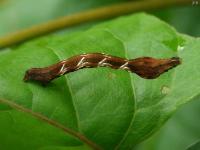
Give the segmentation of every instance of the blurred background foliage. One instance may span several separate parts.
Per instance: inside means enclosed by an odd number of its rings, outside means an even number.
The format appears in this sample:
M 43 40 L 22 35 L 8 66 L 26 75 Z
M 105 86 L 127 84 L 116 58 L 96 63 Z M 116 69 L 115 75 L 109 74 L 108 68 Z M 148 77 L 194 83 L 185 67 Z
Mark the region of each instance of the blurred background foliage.
M 52 19 L 82 11 L 108 5 L 126 1 L 131 1 L 129 0 L 39 0 L 0 0 L 0 35 L 1 37 L 9 33 L 20 30 L 20 29 L 27 28 L 33 25 L 45 22 Z M 153 136 L 136 147 L 135 150 L 181 150 L 185 149 L 190 145 L 194 143 L 200 139 L 200 98 L 195 98 L 197 99 L 179 109 L 175 115 L 155 134 Z M 172 26 L 181 33 L 186 34 L 193 36 L 198 37 L 200 36 L 200 0 L 198 5 L 192 5 L 192 0 L 191 1 L 191 5 L 186 6 L 169 8 L 158 10 L 154 10 L 147 12 L 156 16 L 160 18 Z M 86 29 L 102 21 L 96 21 L 94 22 L 87 23 L 66 29 L 52 34 L 60 34 L 68 32 L 73 32 Z

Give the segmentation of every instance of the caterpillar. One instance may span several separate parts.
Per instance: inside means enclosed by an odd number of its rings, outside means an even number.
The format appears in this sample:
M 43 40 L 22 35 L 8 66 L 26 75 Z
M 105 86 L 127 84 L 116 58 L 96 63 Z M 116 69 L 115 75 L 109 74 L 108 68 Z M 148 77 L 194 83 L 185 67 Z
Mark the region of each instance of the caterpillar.
M 28 70 L 25 72 L 24 81 L 34 80 L 37 81 L 41 82 L 42 84 L 46 84 L 56 78 L 68 73 L 76 71 L 80 69 L 87 68 L 105 67 L 109 67 L 113 69 L 120 69 L 125 70 L 129 72 L 135 73 L 141 77 L 147 79 L 154 79 L 161 75 L 163 73 L 175 67 L 180 64 L 181 64 L 181 61 L 179 57 L 174 57 L 166 59 L 158 59 L 150 57 L 142 57 L 134 59 L 127 59 L 110 55 L 108 55 L 101 53 L 90 53 L 86 54 L 83 54 L 74 56 L 70 58 L 59 62 L 50 66 L 42 68 L 32 68 Z

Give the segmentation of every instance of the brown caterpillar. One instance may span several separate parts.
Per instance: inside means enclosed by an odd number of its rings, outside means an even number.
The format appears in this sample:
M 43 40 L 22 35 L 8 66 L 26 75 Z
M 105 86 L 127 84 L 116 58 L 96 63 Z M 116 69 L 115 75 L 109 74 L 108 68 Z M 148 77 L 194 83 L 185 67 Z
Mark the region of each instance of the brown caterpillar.
M 100 53 L 89 53 L 87 54 L 83 54 L 75 56 L 52 65 L 47 67 L 41 68 L 32 68 L 26 71 L 24 78 L 24 81 L 33 80 L 38 81 L 44 84 L 45 84 L 56 78 L 61 76 L 67 73 L 76 71 L 83 68 L 107 67 L 109 67 L 113 69 L 122 69 L 136 74 L 143 78 L 149 79 L 153 79 L 158 77 L 159 76 L 163 73 L 173 68 L 181 63 L 180 58 L 176 57 L 174 57 L 167 59 L 157 59 L 149 57 L 142 57 L 134 59 L 130 59 L 130 60 L 114 56 L 104 54 Z

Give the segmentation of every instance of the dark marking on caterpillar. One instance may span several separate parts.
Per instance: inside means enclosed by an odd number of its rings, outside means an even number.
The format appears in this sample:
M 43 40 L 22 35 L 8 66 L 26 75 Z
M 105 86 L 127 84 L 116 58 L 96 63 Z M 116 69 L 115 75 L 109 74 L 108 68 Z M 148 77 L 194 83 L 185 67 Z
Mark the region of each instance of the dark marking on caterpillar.
M 127 59 L 100 53 L 89 53 L 87 54 L 77 55 L 70 58 L 57 63 L 47 67 L 41 68 L 32 68 L 26 71 L 24 78 L 24 82 L 25 81 L 33 80 L 41 82 L 42 84 L 46 84 L 53 80 L 54 79 L 59 77 L 65 74 L 76 71 L 80 69 L 86 68 L 107 67 L 109 67 L 113 69 L 120 69 L 128 71 L 136 74 L 143 78 L 150 79 L 154 79 L 161 75 L 163 73 L 175 67 L 180 64 L 181 64 L 181 61 L 179 57 L 174 57 L 166 59 L 159 59 L 148 57 L 142 57 L 134 59 Z

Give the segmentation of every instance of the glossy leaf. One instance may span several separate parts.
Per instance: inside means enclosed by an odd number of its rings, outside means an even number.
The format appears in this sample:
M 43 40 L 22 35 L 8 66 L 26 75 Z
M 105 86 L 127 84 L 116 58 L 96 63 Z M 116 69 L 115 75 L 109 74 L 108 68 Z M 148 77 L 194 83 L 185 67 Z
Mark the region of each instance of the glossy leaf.
M 27 43 L 15 49 L 16 50 L 0 56 L 0 98 L 5 99 L 30 110 L 41 114 L 73 130 L 82 134 L 94 143 L 105 149 L 131 149 L 136 145 L 148 137 L 162 126 L 178 107 L 199 95 L 200 88 L 199 69 L 200 69 L 198 51 L 200 48 L 200 39 L 186 38 L 187 37 L 177 34 L 175 30 L 155 17 L 144 14 L 137 14 L 130 16 L 120 18 L 97 26 L 87 31 L 68 35 L 57 36 L 41 39 Z M 144 56 L 149 56 L 159 58 L 165 58 L 172 57 L 177 55 L 182 58 L 183 62 L 179 67 L 168 72 L 154 80 L 146 80 L 125 71 L 106 68 L 85 69 L 72 73 L 66 75 L 57 79 L 45 87 L 39 84 L 31 82 L 25 83 L 22 81 L 25 71 L 32 67 L 43 67 L 67 58 L 73 55 L 90 52 L 100 52 L 122 57 L 133 58 Z M 60 131 L 58 135 L 57 129 L 46 122 L 42 121 L 37 121 L 29 114 L 23 113 L 18 114 L 16 110 L 5 105 L 0 105 L 2 118 L 0 118 L 0 122 L 4 122 L 0 126 L 0 141 L 8 141 L 0 143 L 0 147 L 8 150 L 17 148 L 24 149 L 28 147 L 35 149 L 51 146 L 80 146 L 83 141 L 79 141 L 73 137 Z M 52 138 L 49 134 L 53 134 L 53 138 L 61 143 L 50 142 L 49 138 Z M 14 146 L 9 144 L 11 141 L 15 141 Z M 30 132 L 34 128 L 34 135 Z M 7 126 L 12 126 L 12 128 L 7 128 Z M 42 140 L 38 140 L 38 135 Z M 27 140 L 31 137 L 31 141 Z
M 167 122 L 162 128 L 161 130 L 148 139 L 137 146 L 138 147 L 133 150 L 147 150 L 145 149 L 152 150 L 160 150 L 160 149 L 164 150 L 168 150 L 170 145 L 174 145 L 170 148 L 170 150 L 186 150 L 192 143 L 196 143 L 200 138 L 200 125 L 199 127 L 200 121 L 199 117 L 200 113 L 200 109 L 199 108 L 200 104 L 200 100 L 198 95 L 192 102 L 188 103 L 178 110 Z
M 189 146 L 187 150 L 198 150 L 200 147 L 200 142 L 199 141 L 195 143 L 190 146 Z

